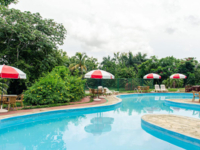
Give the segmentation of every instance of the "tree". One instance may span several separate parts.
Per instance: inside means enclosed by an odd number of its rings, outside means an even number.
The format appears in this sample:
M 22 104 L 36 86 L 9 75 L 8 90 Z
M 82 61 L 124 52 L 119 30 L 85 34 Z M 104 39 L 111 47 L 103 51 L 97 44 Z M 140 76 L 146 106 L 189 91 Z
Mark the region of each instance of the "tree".
M 143 54 L 140 52 L 138 52 L 135 56 L 136 61 L 141 64 L 142 63 L 146 61 L 148 59 L 146 58 L 147 56 L 146 52 L 145 54 Z
M 7 90 L 8 86 L 6 82 L 6 81 L 3 80 L 5 79 L 0 78 L 0 95 L 2 95 L 2 90 L 3 92 L 3 94 L 7 94 Z
M 16 4 L 18 1 L 19 0 L 0 0 L 0 5 L 8 6 L 9 5 L 12 3 Z
M 69 68 L 69 69 L 73 71 L 73 70 L 78 69 L 81 71 L 81 74 L 83 78 L 83 71 L 87 71 L 86 64 L 85 66 L 85 61 L 87 57 L 86 53 L 83 53 L 77 52 L 74 59 L 76 61 L 70 65 Z
M 0 7 L 0 50 L 1 48 L 0 57 L 0 63 L 5 64 L 19 68 L 27 74 L 28 79 L 23 81 L 22 80 L 18 81 L 12 81 L 11 86 L 13 89 L 17 89 L 15 84 L 17 82 L 24 83 L 24 82 L 28 83 L 32 83 L 41 76 L 46 73 L 51 71 L 55 66 L 62 65 L 63 62 L 61 57 L 61 53 L 58 49 L 58 45 L 62 45 L 65 38 L 66 30 L 63 25 L 55 22 L 51 19 L 43 19 L 39 13 L 23 12 L 19 10 L 13 9 L 9 9 L 5 7 Z
M 85 63 L 87 70 L 87 71 L 96 70 L 97 68 L 99 63 L 98 63 L 97 59 L 92 57 L 88 57 L 85 62 Z
M 114 75 L 115 75 L 116 69 L 115 59 L 112 58 L 112 60 L 110 56 L 107 57 L 103 57 L 103 61 L 101 63 L 100 69 L 107 71 L 113 74 Z

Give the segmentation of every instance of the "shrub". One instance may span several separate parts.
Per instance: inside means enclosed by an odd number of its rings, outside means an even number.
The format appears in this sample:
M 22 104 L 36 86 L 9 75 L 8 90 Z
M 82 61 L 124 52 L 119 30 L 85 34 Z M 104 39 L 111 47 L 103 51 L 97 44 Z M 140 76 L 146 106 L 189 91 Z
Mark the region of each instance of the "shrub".
M 49 73 L 45 76 L 41 78 L 37 81 L 30 87 L 28 89 L 24 94 L 24 99 L 26 103 L 34 105 L 44 105 L 48 104 L 65 103 L 72 101 L 77 101 L 84 97 L 84 85 L 85 81 L 80 78 L 82 77 L 72 76 L 71 77 L 70 73 L 69 69 L 63 66 L 58 66 L 53 69 L 52 72 Z
M 167 80 L 163 80 L 162 83 L 163 84 L 168 88 L 169 87 L 171 87 L 176 88 L 174 87 L 178 88 L 183 87 L 184 82 L 183 79 L 165 79 Z

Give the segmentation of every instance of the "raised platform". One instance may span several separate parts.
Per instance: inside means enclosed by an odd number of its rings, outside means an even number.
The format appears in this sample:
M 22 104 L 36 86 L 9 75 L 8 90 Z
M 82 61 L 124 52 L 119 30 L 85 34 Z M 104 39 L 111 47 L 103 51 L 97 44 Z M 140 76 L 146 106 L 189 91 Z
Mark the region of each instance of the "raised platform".
M 174 115 L 168 115 L 160 114 L 158 115 L 154 114 L 148 115 L 150 114 L 142 116 L 142 118 L 141 123 L 142 127 L 145 131 L 158 138 L 166 141 L 183 148 L 188 149 L 200 149 L 200 119 L 198 119 L 186 117 Z
M 165 99 L 165 104 L 169 106 L 177 107 L 187 109 L 195 110 L 200 111 L 200 106 L 199 99 L 195 99 L 193 102 L 192 99 L 167 99 L 166 101 Z

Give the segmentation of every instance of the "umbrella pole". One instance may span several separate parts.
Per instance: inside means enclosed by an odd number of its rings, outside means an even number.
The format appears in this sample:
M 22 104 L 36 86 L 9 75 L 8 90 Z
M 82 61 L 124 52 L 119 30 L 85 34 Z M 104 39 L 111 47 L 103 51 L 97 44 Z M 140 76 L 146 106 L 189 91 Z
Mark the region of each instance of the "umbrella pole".
M 1 109 L 4 109 L 2 107 L 3 95 L 3 79 L 2 81 L 2 87 L 1 100 Z

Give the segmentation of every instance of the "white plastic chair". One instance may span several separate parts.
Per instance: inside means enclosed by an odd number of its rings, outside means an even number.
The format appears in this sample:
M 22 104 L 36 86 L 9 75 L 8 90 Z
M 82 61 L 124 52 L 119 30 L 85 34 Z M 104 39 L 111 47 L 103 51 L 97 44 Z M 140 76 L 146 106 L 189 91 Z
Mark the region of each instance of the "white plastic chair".
M 114 93 L 111 91 L 106 87 L 103 88 L 106 89 L 106 94 L 112 95 Z
M 102 90 L 103 93 L 103 86 L 98 86 L 98 90 Z
M 161 90 L 159 86 L 159 85 L 156 84 L 155 87 L 155 92 L 161 92 Z
M 162 84 L 161 87 L 161 91 L 164 92 L 168 92 L 168 90 L 164 87 L 166 86 Z

